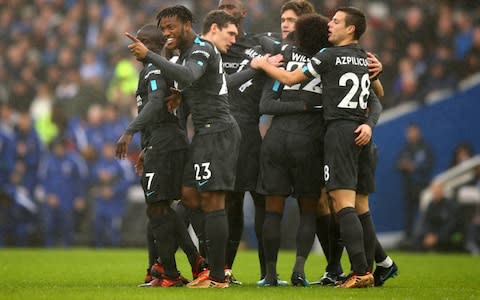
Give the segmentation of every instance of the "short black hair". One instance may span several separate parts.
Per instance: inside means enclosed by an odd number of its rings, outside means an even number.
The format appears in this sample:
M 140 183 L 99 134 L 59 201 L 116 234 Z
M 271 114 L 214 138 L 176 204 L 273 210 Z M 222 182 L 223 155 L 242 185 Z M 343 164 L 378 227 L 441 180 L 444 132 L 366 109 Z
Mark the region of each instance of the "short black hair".
M 295 26 L 296 28 L 296 33 L 295 38 L 297 46 L 304 51 L 311 55 L 315 54 L 320 50 L 324 48 L 331 47 L 332 45 L 328 40 L 328 27 L 329 19 L 319 14 L 314 13 L 312 14 L 307 14 L 300 17 L 298 19 Z
M 234 24 L 234 25 L 238 26 L 238 22 L 237 18 L 236 18 L 222 10 L 213 10 L 208 13 L 203 22 L 202 29 L 202 34 L 207 34 L 210 30 L 211 25 L 216 23 L 218 27 L 222 29 L 226 27 L 230 24 Z
M 155 51 L 156 52 L 162 49 L 166 41 L 161 31 L 162 30 L 159 30 L 157 26 L 153 24 L 147 24 L 143 26 L 137 31 L 137 38 L 141 40 L 143 43 L 147 43 L 145 39 L 147 39 L 149 43 L 153 44 L 148 46 L 155 46 L 156 49 L 150 49 Z
M 346 13 L 345 23 L 347 27 L 351 25 L 355 26 L 355 30 L 354 37 L 357 41 L 362 35 L 366 29 L 366 17 L 364 13 L 359 9 L 355 7 L 341 7 L 337 9 L 337 13 L 339 11 Z
M 176 16 L 182 23 L 186 23 L 188 22 L 193 23 L 194 21 L 192 12 L 186 7 L 182 5 L 174 5 L 176 6 L 171 6 L 164 9 L 159 12 L 156 17 L 157 21 L 157 26 L 159 26 L 161 20 L 166 17 L 172 17 Z

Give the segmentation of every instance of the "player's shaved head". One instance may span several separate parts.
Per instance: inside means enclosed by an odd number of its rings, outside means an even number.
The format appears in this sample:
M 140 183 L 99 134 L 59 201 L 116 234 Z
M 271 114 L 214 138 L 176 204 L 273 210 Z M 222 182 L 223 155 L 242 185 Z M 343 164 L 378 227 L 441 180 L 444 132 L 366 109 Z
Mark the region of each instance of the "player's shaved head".
M 144 43 L 146 47 L 150 49 L 154 52 L 159 53 L 164 46 L 165 40 L 163 35 L 156 25 L 152 24 L 146 24 L 137 31 L 137 38 Z

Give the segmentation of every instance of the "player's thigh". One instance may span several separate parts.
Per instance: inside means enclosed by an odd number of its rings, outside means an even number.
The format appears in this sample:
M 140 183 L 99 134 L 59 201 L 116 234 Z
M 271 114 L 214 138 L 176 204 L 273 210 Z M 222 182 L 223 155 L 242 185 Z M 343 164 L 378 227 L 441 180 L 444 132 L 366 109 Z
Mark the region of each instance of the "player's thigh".
M 248 191 L 254 191 L 256 187 L 259 169 L 259 164 L 261 144 L 262 140 L 259 131 L 258 126 L 249 127 L 245 126 L 240 128 L 242 134 L 240 143 L 239 154 L 237 162 L 237 169 L 235 185 L 235 191 L 243 192 Z
M 289 171 L 291 175 L 293 183 L 293 194 L 295 198 L 304 197 L 319 199 L 321 190 L 324 185 L 323 174 L 323 150 L 317 138 L 307 135 L 289 135 L 287 140 L 288 146 L 287 150 L 290 154 L 291 165 Z
M 186 150 L 179 150 L 163 152 L 152 149 L 145 152 L 144 169 L 144 173 L 141 181 L 143 190 L 144 190 L 146 202 L 150 204 L 159 201 L 181 199 L 181 190 L 183 178 L 183 172 L 186 159 Z
M 356 190 L 358 174 L 358 161 L 361 148 L 355 144 L 355 130 L 358 126 L 357 122 L 347 121 L 334 121 L 328 125 L 325 137 L 324 158 L 325 158 L 324 175 L 326 189 L 329 191 L 336 189 L 347 189 Z
M 263 140 L 261 149 L 260 160 L 260 170 L 257 188 L 257 192 L 264 195 L 289 195 L 292 191 L 292 183 L 288 172 L 290 158 L 287 150 L 286 143 L 285 133 L 274 128 L 270 128 Z
M 192 157 L 194 172 L 194 177 L 196 184 L 198 190 L 202 192 L 215 191 L 232 191 L 234 188 L 241 133 L 237 125 L 226 130 L 206 134 L 196 135 L 192 143 L 193 151 Z
M 357 193 L 365 195 L 375 192 L 375 175 L 377 160 L 377 150 L 375 144 L 370 143 L 363 147 L 360 153 L 359 158 L 359 167 L 358 174 Z

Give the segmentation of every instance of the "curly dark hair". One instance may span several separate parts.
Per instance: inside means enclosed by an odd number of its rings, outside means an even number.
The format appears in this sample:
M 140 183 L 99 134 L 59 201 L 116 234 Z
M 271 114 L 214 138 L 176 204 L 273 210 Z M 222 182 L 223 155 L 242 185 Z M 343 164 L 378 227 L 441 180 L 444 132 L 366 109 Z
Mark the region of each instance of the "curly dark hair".
M 193 23 L 194 21 L 192 12 L 186 7 L 182 5 L 177 5 L 175 6 L 171 6 L 164 9 L 159 12 L 156 17 L 157 21 L 157 26 L 159 26 L 161 20 L 166 17 L 172 17 L 176 16 L 182 23 L 186 23 L 188 22 Z
M 319 14 L 314 13 L 304 15 L 299 18 L 296 23 L 295 38 L 297 46 L 307 53 L 311 55 L 316 54 L 320 50 L 324 48 L 331 47 L 332 45 L 328 40 L 328 25 L 329 19 Z

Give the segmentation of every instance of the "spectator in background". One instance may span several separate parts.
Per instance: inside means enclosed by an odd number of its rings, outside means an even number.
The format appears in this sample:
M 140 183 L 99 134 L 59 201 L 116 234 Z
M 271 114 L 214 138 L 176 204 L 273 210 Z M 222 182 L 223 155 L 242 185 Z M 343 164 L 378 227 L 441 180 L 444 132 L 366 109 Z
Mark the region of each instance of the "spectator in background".
M 455 58 L 460 61 L 466 54 L 472 45 L 473 37 L 473 21 L 469 11 L 468 13 L 466 10 L 459 10 L 455 16 L 455 23 L 457 27 L 457 31 L 454 38 L 455 52 Z
M 468 143 L 461 143 L 456 146 L 454 150 L 453 155 L 451 159 L 449 167 L 451 168 L 456 166 L 465 161 L 473 157 L 474 153 L 474 151 L 472 145 Z
M 465 249 L 473 255 L 480 255 L 479 240 L 480 216 L 480 203 L 475 202 L 470 204 L 465 205 L 464 209 L 465 229 Z M 472 187 L 477 189 L 480 195 L 480 164 L 474 170 L 474 176 L 472 180 L 464 185 L 467 186 Z
M 477 25 L 473 31 L 473 36 L 472 47 L 468 51 L 465 56 L 460 65 L 459 76 L 463 79 L 473 74 L 480 72 L 480 25 Z
M 434 159 L 431 147 L 427 142 L 423 140 L 421 130 L 417 124 L 410 124 L 406 130 L 406 142 L 399 153 L 397 161 L 397 167 L 402 177 L 403 183 L 403 189 L 405 200 L 405 237 L 406 241 L 410 241 L 412 237 L 415 221 L 419 206 L 419 200 L 421 191 L 428 185 L 434 164 Z
M 85 182 L 87 178 L 88 172 L 86 165 L 79 155 L 74 152 L 70 152 L 66 149 L 65 140 L 60 137 L 53 140 L 50 146 L 51 153 L 47 155 L 39 171 L 41 183 L 45 194 L 44 209 L 44 216 L 45 244 L 48 248 L 57 245 L 57 235 L 61 236 L 61 245 L 68 247 L 72 245 L 74 236 L 75 210 L 83 210 L 85 207 L 85 193 L 86 187 Z
M 33 197 L 35 188 L 37 184 L 37 176 L 38 168 L 44 149 L 37 132 L 33 125 L 32 118 L 28 112 L 20 112 L 17 121 L 15 128 L 16 140 L 16 163 L 14 172 L 18 178 L 18 184 L 26 189 L 29 197 Z
M 428 17 L 425 13 L 421 6 L 417 5 L 412 5 L 406 9 L 404 16 L 397 25 L 396 32 L 395 36 L 397 37 L 396 44 L 397 48 L 403 56 L 408 53 L 403 52 L 408 49 L 408 45 L 413 41 L 419 41 L 424 48 L 429 49 L 430 45 L 431 34 L 430 29 Z
M 121 241 L 120 233 L 122 224 L 122 220 L 125 212 L 127 200 L 127 191 L 134 179 L 133 169 L 128 161 L 115 159 L 115 144 L 108 142 L 103 145 L 102 152 L 92 171 L 93 187 L 93 197 L 95 209 L 94 217 L 95 243 L 96 247 L 102 247 L 106 245 L 119 246 Z
M 12 242 L 14 233 L 14 200 L 11 191 L 12 184 L 10 179 L 15 166 L 15 149 L 16 139 L 10 119 L 11 119 L 11 108 L 7 102 L 0 102 L 0 246 L 3 246 Z
M 97 57 L 93 49 L 87 49 L 82 56 L 82 60 L 80 64 L 80 75 L 84 81 L 91 81 L 93 82 L 102 80 L 102 77 L 105 72 L 105 68 L 101 62 Z
M 452 92 L 455 90 L 457 81 L 453 73 L 448 71 L 448 62 L 440 58 L 434 58 L 431 62 L 426 73 L 425 83 L 422 86 L 420 93 L 419 98 L 424 101 L 428 99 L 435 91 Z
M 450 198 L 445 195 L 444 187 L 440 182 L 434 181 L 430 186 L 430 190 L 432 194 L 432 200 L 424 212 L 419 225 L 419 233 L 417 238 L 418 242 L 414 244 L 421 248 L 417 250 L 433 251 L 438 250 L 453 250 L 455 247 L 455 234 L 458 230 L 459 219 L 458 221 L 459 207 L 455 200 Z

